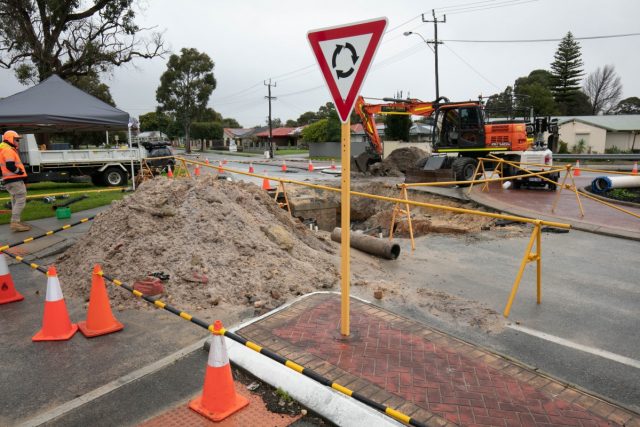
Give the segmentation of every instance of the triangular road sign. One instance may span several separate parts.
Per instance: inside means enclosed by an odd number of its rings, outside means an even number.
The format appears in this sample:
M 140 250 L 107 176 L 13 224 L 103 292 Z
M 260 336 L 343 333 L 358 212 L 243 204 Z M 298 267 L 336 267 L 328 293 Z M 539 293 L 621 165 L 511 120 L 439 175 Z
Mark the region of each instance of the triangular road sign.
M 347 122 L 383 34 L 387 24 L 387 18 L 379 18 L 377 19 L 328 28 L 313 30 L 308 33 L 308 39 L 333 99 L 340 118 L 343 123 Z

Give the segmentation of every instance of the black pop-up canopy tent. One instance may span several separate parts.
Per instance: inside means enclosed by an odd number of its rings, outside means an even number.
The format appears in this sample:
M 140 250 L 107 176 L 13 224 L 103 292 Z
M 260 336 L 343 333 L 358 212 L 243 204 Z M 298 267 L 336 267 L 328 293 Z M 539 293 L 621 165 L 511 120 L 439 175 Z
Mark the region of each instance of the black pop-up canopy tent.
M 71 131 L 126 130 L 129 123 L 129 114 L 111 106 L 68 83 L 56 75 L 53 75 L 37 85 L 8 97 L 0 100 L 0 127 L 4 130 L 11 129 L 20 133 L 59 132 Z

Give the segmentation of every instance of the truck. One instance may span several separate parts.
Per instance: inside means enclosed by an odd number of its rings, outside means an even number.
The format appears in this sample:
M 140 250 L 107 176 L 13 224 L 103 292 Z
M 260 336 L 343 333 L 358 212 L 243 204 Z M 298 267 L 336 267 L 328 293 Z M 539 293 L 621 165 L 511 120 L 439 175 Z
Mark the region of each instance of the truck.
M 153 160 L 154 157 L 164 157 L 173 155 L 168 141 L 136 141 L 131 148 L 109 149 L 101 148 L 87 149 L 47 150 L 39 148 L 34 134 L 24 134 L 19 145 L 19 154 L 27 173 L 27 182 L 56 181 L 69 181 L 79 176 L 89 176 L 94 185 L 103 186 L 121 186 L 126 184 L 132 173 L 136 174 L 140 167 L 143 159 L 148 159 L 147 163 L 152 167 L 161 169 L 174 164 L 174 159 L 161 159 Z
M 485 117 L 483 105 L 480 101 L 451 102 L 444 96 L 430 103 L 414 99 L 383 98 L 386 103 L 380 104 L 366 103 L 360 95 L 356 101 L 355 110 L 362 120 L 364 130 L 370 141 L 369 150 L 354 159 L 357 168 L 365 172 L 371 164 L 381 160 L 383 151 L 381 139 L 376 128 L 375 115 L 414 115 L 433 118 L 434 125 L 432 154 L 421 165 L 425 177 L 432 171 L 434 176 L 440 171 L 458 181 L 473 181 L 479 158 L 491 154 L 499 158 L 513 162 L 536 164 L 540 166 L 522 165 L 524 172 L 514 167 L 504 167 L 504 175 L 513 177 L 514 189 L 523 186 L 548 186 L 550 190 L 556 190 L 556 185 L 536 177 L 518 177 L 531 172 L 548 171 L 553 164 L 553 155 L 548 142 L 557 141 L 558 125 L 547 118 L 534 118 L 530 122 L 509 120 L 488 122 Z M 554 173 L 547 176 L 557 182 L 560 173 Z M 490 163 L 484 166 L 491 168 Z M 549 139 L 544 138 L 549 133 Z

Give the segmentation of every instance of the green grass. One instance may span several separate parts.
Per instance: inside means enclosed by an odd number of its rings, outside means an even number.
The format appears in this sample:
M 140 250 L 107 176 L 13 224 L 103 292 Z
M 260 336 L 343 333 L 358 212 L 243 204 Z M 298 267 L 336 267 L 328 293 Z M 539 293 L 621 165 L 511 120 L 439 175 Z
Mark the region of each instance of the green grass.
M 74 198 L 83 195 L 82 191 L 101 190 L 106 189 L 103 187 L 97 187 L 89 183 L 64 183 L 42 182 L 44 183 L 27 184 L 27 197 L 38 195 L 43 195 L 54 193 L 69 192 L 67 193 L 79 192 L 76 194 L 70 194 L 70 198 Z M 99 193 L 85 193 L 89 197 L 70 205 L 71 212 L 74 213 L 110 204 L 114 200 L 120 200 L 126 193 L 119 191 L 111 191 Z M 41 197 L 29 199 L 22 213 L 22 220 L 27 221 L 51 217 L 55 217 L 56 213 L 52 206 L 58 203 L 63 203 L 70 199 L 63 199 L 56 197 L 56 202 L 52 204 L 45 203 Z M 0 200 L 0 224 L 6 224 L 10 222 L 10 208 L 6 207 L 7 200 Z M 11 197 L 5 190 L 0 193 L 0 199 Z

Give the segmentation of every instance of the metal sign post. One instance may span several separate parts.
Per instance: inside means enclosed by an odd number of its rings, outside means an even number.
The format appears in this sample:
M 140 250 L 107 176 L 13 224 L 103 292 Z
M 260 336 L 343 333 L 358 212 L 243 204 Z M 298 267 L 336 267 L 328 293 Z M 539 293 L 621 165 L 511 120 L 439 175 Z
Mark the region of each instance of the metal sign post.
M 373 20 L 316 30 L 308 32 L 308 39 L 335 105 L 339 117 L 342 123 L 341 130 L 341 292 L 341 334 L 348 337 L 350 333 L 349 309 L 350 305 L 350 168 L 351 161 L 350 146 L 350 116 L 363 83 L 387 24 L 386 17 Z

